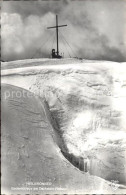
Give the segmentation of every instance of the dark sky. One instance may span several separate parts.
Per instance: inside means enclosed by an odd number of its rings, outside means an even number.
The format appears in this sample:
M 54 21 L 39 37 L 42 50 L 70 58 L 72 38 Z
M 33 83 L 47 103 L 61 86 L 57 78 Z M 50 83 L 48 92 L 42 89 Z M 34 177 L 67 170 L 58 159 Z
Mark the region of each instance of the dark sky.
M 9 60 L 22 59 L 34 57 L 49 57 L 52 47 L 56 48 L 55 39 L 55 29 L 47 30 L 47 27 L 50 26 L 55 25 L 55 15 L 58 14 L 59 18 L 59 24 L 67 24 L 68 26 L 60 29 L 60 52 L 64 52 L 65 57 L 69 57 L 68 53 L 72 56 L 77 56 L 82 58 L 98 60 L 126 61 L 126 40 L 125 36 L 126 26 L 126 0 L 60 0 L 55 1 L 49 0 L 51 1 L 5 1 L 1 2 L 2 8 L 1 26 L 2 44 L 1 42 L 2 50 L 2 60 Z M 69 44 L 71 46 L 72 50 L 68 46 L 62 36 L 63 35 Z M 45 41 L 48 43 L 44 45 Z

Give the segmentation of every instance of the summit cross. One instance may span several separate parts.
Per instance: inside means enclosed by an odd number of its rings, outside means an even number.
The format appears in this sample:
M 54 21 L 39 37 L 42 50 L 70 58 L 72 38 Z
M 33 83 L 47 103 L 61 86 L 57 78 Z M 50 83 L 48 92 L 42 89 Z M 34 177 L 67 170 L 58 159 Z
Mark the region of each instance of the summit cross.
M 59 46 L 58 33 L 58 28 L 60 27 L 64 27 L 68 25 L 58 25 L 58 15 L 56 15 L 56 25 L 57 26 L 49 27 L 46 29 L 56 28 L 56 32 L 57 44 L 57 50 L 56 54 L 57 52 L 57 58 L 59 55 Z

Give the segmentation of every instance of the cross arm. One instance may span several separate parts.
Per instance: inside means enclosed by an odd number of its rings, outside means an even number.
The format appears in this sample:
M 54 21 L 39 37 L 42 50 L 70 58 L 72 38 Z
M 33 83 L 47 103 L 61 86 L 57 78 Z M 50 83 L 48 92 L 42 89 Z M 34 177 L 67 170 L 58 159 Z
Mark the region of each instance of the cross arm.
M 58 26 L 49 27 L 46 29 L 49 29 L 54 28 L 68 26 L 66 25 L 60 25 Z

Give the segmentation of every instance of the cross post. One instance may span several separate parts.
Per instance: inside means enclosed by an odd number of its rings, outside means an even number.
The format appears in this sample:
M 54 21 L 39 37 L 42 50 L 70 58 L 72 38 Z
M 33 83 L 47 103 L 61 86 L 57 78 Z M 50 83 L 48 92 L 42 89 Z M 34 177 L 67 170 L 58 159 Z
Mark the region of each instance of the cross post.
M 56 51 L 57 55 L 57 59 L 59 56 L 59 47 L 58 34 L 58 28 L 60 27 L 64 27 L 68 25 L 59 25 L 58 27 L 58 15 L 56 15 L 56 25 L 57 26 L 49 27 L 46 29 L 56 28 L 56 32 L 57 44 L 57 53 Z

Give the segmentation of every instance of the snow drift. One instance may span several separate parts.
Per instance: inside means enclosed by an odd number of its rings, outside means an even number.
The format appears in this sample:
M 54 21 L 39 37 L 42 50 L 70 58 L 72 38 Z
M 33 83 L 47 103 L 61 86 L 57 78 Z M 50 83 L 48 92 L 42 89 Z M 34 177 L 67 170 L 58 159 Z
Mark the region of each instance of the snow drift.
M 126 185 L 126 170 L 125 166 L 126 162 L 125 156 L 126 152 L 126 126 L 125 122 L 126 112 L 125 106 L 126 98 L 126 64 L 124 63 L 84 61 L 85 60 L 78 61 L 70 64 L 63 62 L 61 66 L 57 64 L 61 61 L 56 60 L 50 61 L 50 65 L 43 62 L 34 60 L 30 61 L 22 61 L 22 63 L 24 68 L 16 68 L 20 62 L 14 62 L 14 67 L 12 66 L 13 62 L 5 64 L 7 68 L 2 70 L 3 77 L 1 82 L 6 83 L 27 89 L 37 96 L 37 102 L 40 102 L 39 98 L 42 98 L 44 102 L 45 113 L 48 113 L 48 120 L 53 129 L 53 134 L 55 131 L 55 141 L 52 141 L 60 151 L 61 161 L 65 160 L 71 167 L 75 167 L 75 170 L 80 174 L 87 172 L 91 175 L 95 175 L 105 179 L 106 181 L 116 180 L 121 184 Z M 76 173 L 73 172 L 74 181 L 69 189 L 74 189 Z M 31 131 L 28 127 L 28 130 L 24 129 L 24 132 Z M 78 182 L 81 187 L 81 178 Z M 23 129 L 26 127 L 25 121 Z M 10 69 L 6 69 L 11 65 Z M 34 113 L 32 117 L 34 119 Z M 19 161 L 15 162 L 18 164 Z M 65 166 L 63 169 L 66 170 Z M 46 131 L 44 136 L 46 136 Z

